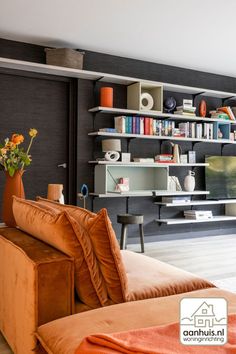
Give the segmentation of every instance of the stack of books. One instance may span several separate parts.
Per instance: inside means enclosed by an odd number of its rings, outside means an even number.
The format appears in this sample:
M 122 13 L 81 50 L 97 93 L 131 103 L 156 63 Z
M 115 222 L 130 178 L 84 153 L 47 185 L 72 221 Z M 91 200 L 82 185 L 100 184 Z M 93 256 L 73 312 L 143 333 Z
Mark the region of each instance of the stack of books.
M 160 155 L 156 155 L 155 158 L 155 162 L 164 163 L 170 163 L 174 162 L 173 159 L 173 155 L 171 154 L 158 154 Z
M 222 112 L 222 111 L 213 110 L 209 112 L 211 117 L 212 118 L 225 120 L 229 120 L 230 119 L 227 113 Z
M 221 112 L 221 114 L 224 113 L 228 115 L 229 119 L 234 121 L 236 120 L 233 111 L 230 106 L 225 106 L 217 108 L 217 112 Z
M 213 135 L 214 130 L 213 125 L 213 123 L 206 123 L 186 122 L 181 122 L 183 123 L 179 123 L 179 127 L 180 135 L 181 137 L 190 138 L 195 138 L 200 139 L 204 138 L 209 140 L 214 138 Z
M 190 116 L 196 116 L 196 107 L 193 106 L 193 101 L 188 99 L 183 99 L 183 105 L 181 106 L 177 106 L 175 111 L 174 114 L 178 114 Z
M 162 198 L 162 202 L 165 203 L 170 203 L 177 204 L 181 203 L 185 204 L 190 202 L 191 200 L 190 196 L 176 196 L 170 197 L 172 196 L 168 197 L 170 196 L 167 197 L 163 196 Z
M 186 219 L 201 220 L 206 220 L 211 219 L 213 218 L 212 211 L 208 210 L 186 210 L 188 211 L 184 211 L 184 215 Z

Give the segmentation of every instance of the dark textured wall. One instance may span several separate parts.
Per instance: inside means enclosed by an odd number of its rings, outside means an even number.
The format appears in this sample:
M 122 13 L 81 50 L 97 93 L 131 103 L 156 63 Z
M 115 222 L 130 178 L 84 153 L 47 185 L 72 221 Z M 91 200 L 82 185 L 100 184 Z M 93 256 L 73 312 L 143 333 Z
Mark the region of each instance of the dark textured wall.
M 134 77 L 178 84 L 232 92 L 236 92 L 236 79 L 229 77 L 186 69 L 125 58 L 98 53 L 86 51 L 84 63 L 84 69 Z M 234 222 L 209 223 L 175 226 L 158 225 L 154 220 L 159 214 L 163 217 L 179 215 L 181 208 L 162 208 L 159 212 L 159 207 L 153 204 L 152 198 L 128 198 L 129 211 L 135 213 L 142 213 L 146 216 L 144 229 L 146 237 L 150 240 L 165 239 L 180 237 L 211 235 L 234 232 L 236 226 Z M 78 80 L 78 116 L 77 139 L 77 165 L 78 169 L 77 180 L 77 188 L 78 192 L 83 182 L 87 183 L 92 191 L 93 187 L 93 166 L 88 164 L 88 160 L 94 159 L 100 152 L 100 139 L 95 140 L 87 135 L 93 128 L 93 116 L 87 111 L 96 104 L 93 91 L 94 87 L 92 82 L 85 80 Z M 5 57 L 44 63 L 45 57 L 43 47 L 0 39 L 0 56 Z M 168 151 L 168 144 L 162 144 L 158 141 L 149 141 L 135 139 L 131 143 L 131 150 L 132 156 L 152 156 L 162 151 Z M 116 223 L 116 214 L 126 212 L 126 198 L 106 199 L 95 198 L 93 203 L 95 212 L 102 207 L 107 207 L 117 233 L 121 228 Z M 197 143 L 194 148 L 197 153 L 197 162 L 203 162 L 206 154 L 220 155 L 222 153 L 226 155 L 236 155 L 236 146 L 226 146 L 221 150 L 221 144 Z M 115 100 L 114 106 L 126 107 L 126 87 L 114 84 Z M 95 115 L 95 130 L 101 127 L 113 127 L 113 115 Z M 196 189 L 204 189 L 204 168 L 196 168 Z M 188 169 L 171 167 L 171 175 L 177 175 L 182 183 Z M 180 143 L 183 152 L 193 149 L 192 144 L 188 142 Z M 221 104 L 221 100 L 207 99 L 209 108 Z M 213 206 L 215 214 L 224 212 L 224 206 Z M 130 236 L 137 237 L 137 229 L 134 227 L 130 227 Z M 175 95 L 179 102 L 187 96 Z M 121 145 L 125 148 L 126 143 L 124 140 Z M 87 204 L 91 208 L 91 199 Z M 77 205 L 81 205 L 79 199 Z

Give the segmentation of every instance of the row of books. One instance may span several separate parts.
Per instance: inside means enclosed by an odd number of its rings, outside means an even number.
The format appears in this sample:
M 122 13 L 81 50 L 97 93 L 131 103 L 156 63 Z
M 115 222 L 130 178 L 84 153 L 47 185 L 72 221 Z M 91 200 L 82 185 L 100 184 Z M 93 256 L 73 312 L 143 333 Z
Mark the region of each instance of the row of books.
M 179 123 L 179 126 L 181 137 L 202 139 L 202 138 L 210 140 L 210 139 L 214 139 L 214 127 L 213 123 L 207 123 L 186 122 L 182 123 Z
M 195 138 L 200 139 L 204 138 L 209 140 L 214 138 L 214 127 L 213 123 L 209 123 L 183 122 L 178 124 L 178 127 L 176 127 L 176 122 L 169 120 L 159 120 L 147 117 L 118 116 L 114 118 L 115 126 L 115 132 L 119 133 L 136 134 L 152 135 L 163 136 L 182 137 L 187 138 Z M 111 130 L 113 128 L 108 128 Z
M 119 117 L 114 117 L 114 121 L 115 129 L 117 133 L 138 134 L 147 135 L 170 136 L 174 136 L 175 132 L 175 121 L 167 120 L 159 120 L 148 117 L 125 116 L 117 116 Z

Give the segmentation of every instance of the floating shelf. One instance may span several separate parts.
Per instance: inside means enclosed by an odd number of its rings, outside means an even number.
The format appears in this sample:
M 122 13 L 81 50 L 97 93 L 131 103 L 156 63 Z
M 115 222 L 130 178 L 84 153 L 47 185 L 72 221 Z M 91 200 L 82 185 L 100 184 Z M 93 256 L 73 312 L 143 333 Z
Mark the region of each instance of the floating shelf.
M 153 163 L 149 163 L 133 162 L 123 162 L 119 161 L 115 162 L 105 161 L 89 161 L 90 164 L 108 165 L 117 166 L 128 166 L 147 167 L 157 167 L 155 168 L 162 167 L 202 167 L 209 166 L 209 163 L 156 163 L 158 162 Z
M 144 190 L 136 191 L 138 190 L 134 191 L 130 191 L 126 193 L 111 192 L 104 194 L 94 193 L 90 193 L 91 196 L 106 198 L 117 197 L 144 197 L 153 196 L 154 191 L 155 192 L 155 196 L 175 196 L 194 195 L 205 195 L 209 194 L 209 191 L 200 191 L 188 192 L 182 191 L 176 192 L 156 190 Z
M 236 141 L 232 141 L 228 139 L 212 139 L 206 140 L 208 139 L 187 138 L 183 138 L 166 136 L 147 135 L 135 134 L 123 134 L 119 133 L 99 132 L 92 132 L 87 135 L 92 136 L 104 136 L 118 138 L 135 138 L 142 139 L 163 140 L 168 140 L 181 141 L 202 142 L 209 143 L 230 144 L 236 144 Z
M 99 106 L 89 109 L 89 112 L 94 113 L 103 113 L 112 114 L 133 115 L 137 115 L 156 118 L 161 118 L 173 120 L 177 120 L 203 122 L 221 122 L 231 124 L 236 124 L 236 121 L 220 119 L 210 118 L 205 118 L 197 116 L 190 116 L 177 114 L 159 113 L 147 111 L 148 112 L 142 111 L 128 109 L 112 108 L 110 108 Z
M 155 221 L 159 223 L 162 223 L 170 225 L 184 224 L 209 222 L 226 221 L 236 220 L 236 216 L 233 216 L 221 215 L 219 216 L 213 216 L 213 218 L 211 219 L 200 220 L 190 219 L 181 218 L 163 219 L 156 219 Z
M 194 201 L 194 200 L 189 202 L 171 203 L 158 202 L 154 202 L 154 204 L 163 206 L 168 207 L 177 207 L 182 206 L 180 207 L 190 206 L 209 205 L 229 204 L 233 204 L 236 203 L 236 199 L 229 199 L 225 200 L 198 200 Z
M 88 71 L 49 65 L 19 60 L 0 57 L 0 67 L 5 68 L 17 70 L 21 70 L 31 72 L 35 72 L 45 74 L 76 78 L 81 79 L 94 80 L 94 81 L 98 80 L 102 82 L 120 84 L 125 85 L 129 85 L 133 83 L 140 82 L 150 84 L 158 84 L 163 85 L 164 91 L 168 91 L 189 94 L 198 94 L 203 96 L 207 96 L 211 97 L 220 98 L 236 97 L 236 93 L 221 91 L 212 90 L 208 89 L 195 87 L 179 85 L 172 84 L 147 80 L 143 80 L 139 78 L 135 78 L 110 74 L 99 72 Z

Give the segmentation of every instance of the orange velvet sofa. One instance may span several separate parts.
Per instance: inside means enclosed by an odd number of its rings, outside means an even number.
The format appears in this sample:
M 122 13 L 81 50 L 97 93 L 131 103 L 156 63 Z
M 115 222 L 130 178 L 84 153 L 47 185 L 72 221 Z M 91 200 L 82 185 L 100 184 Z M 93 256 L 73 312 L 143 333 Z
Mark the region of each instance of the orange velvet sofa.
M 80 312 L 78 319 L 89 318 L 89 313 L 100 316 L 113 316 L 117 311 L 117 320 L 119 324 L 119 311 L 133 311 L 135 303 L 146 304 L 148 309 L 153 300 L 155 304 L 166 303 L 166 312 L 168 313 L 168 302 L 160 299 L 168 299 L 179 294 L 187 293 L 203 289 L 217 291 L 211 283 L 194 275 L 143 255 L 127 251 L 120 251 L 111 223 L 105 209 L 96 214 L 83 209 L 71 206 L 64 206 L 41 198 L 36 202 L 14 198 L 13 209 L 18 228 L 1 228 L 0 233 L 0 329 L 15 354 L 38 353 L 37 344 L 35 333 L 38 327 L 57 319 L 66 317 Z M 41 337 L 41 342 L 47 341 L 45 336 L 48 328 L 43 326 L 38 332 Z M 48 352 L 58 354 L 67 352 L 54 350 Z M 111 323 L 117 323 L 114 317 Z M 71 316 L 72 323 L 75 317 Z
M 88 336 L 95 334 L 110 334 L 118 332 L 125 332 L 136 329 L 160 326 L 164 326 L 179 322 L 179 314 L 180 302 L 183 297 L 215 298 L 226 298 L 228 305 L 228 314 L 236 314 L 236 295 L 227 291 L 216 288 L 209 288 L 191 292 L 163 297 L 119 304 L 78 314 L 53 321 L 38 328 L 36 335 L 40 343 L 38 347 L 38 354 L 74 354 L 83 339 Z M 201 347 L 201 353 L 207 353 L 207 347 Z M 164 352 L 175 354 L 175 349 Z M 218 348 L 214 347 L 214 354 L 218 354 Z M 186 353 L 184 345 L 180 354 Z M 235 349 L 231 349 L 230 353 L 235 353 Z M 101 352 L 98 354 L 105 354 Z

